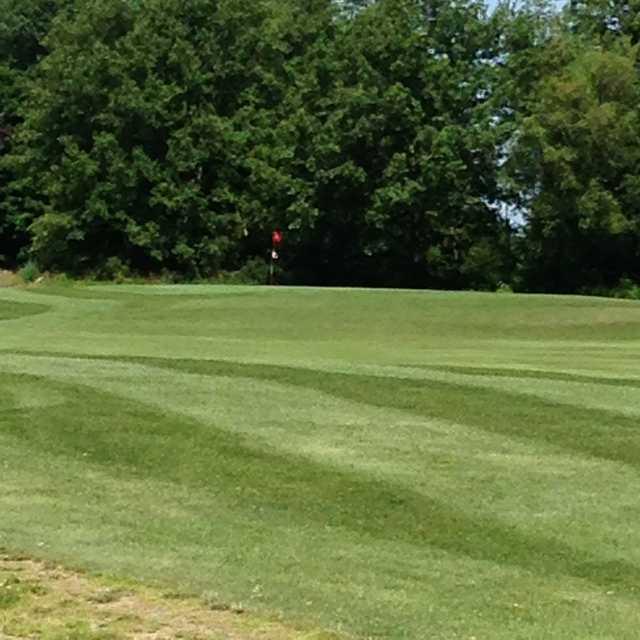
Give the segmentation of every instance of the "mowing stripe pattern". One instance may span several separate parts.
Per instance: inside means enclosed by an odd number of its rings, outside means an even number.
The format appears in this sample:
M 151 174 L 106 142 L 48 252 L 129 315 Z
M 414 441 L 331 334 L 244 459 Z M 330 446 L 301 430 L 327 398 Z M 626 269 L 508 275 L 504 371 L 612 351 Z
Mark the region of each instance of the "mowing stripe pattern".
M 210 287 L 48 287 L 0 292 L 0 548 L 198 593 L 215 592 L 218 598 L 301 625 L 364 638 L 634 638 L 640 623 L 640 305 L 629 302 L 586 298 L 421 292 Z

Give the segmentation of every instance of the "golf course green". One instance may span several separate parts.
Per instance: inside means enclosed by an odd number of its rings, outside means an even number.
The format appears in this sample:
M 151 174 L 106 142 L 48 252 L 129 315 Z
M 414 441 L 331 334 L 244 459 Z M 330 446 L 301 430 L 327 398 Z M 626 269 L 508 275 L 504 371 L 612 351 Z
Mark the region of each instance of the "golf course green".
M 249 615 L 275 617 L 308 630 L 321 629 L 348 637 L 434 640 L 637 639 L 640 626 L 640 302 L 599 298 L 420 291 L 168 285 L 53 285 L 0 289 L 0 550 L 194 594 L 213 594 L 222 602 L 241 603 Z

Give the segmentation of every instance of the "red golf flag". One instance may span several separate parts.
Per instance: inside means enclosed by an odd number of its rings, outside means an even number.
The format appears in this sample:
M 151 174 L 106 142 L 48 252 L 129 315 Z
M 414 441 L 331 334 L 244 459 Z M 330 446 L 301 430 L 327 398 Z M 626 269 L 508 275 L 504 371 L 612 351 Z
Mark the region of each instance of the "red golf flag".
M 283 239 L 283 235 L 281 231 L 277 229 L 272 232 L 272 243 L 274 247 L 277 247 L 282 243 Z

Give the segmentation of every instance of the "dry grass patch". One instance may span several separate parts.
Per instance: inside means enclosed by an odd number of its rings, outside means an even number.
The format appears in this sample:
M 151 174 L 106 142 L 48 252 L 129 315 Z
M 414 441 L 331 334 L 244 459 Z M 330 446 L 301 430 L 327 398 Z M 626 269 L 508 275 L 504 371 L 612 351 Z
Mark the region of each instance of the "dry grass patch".
M 108 585 L 104 579 L 91 577 L 59 567 L 31 560 L 0 555 L 0 640 L 23 640 L 35 638 L 46 640 L 222 640 L 288 640 L 308 638 L 321 639 L 321 635 L 310 635 L 290 629 L 279 623 L 256 620 L 235 606 L 211 608 L 201 600 L 170 594 L 163 594 L 147 587 L 135 586 Z
M 10 271 L 0 269 L 0 287 L 10 287 L 17 286 L 23 283 L 21 279 L 17 274 Z

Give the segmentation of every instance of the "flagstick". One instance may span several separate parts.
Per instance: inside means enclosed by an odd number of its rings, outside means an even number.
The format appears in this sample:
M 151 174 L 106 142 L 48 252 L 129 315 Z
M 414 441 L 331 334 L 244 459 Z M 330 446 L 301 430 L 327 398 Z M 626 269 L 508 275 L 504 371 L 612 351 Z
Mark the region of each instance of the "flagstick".
M 277 250 L 280 246 L 282 242 L 282 233 L 279 229 L 275 229 L 272 233 L 271 237 L 272 239 L 272 243 L 270 263 L 269 275 L 270 284 L 273 285 L 275 284 L 275 263 L 278 261 L 279 257 Z

